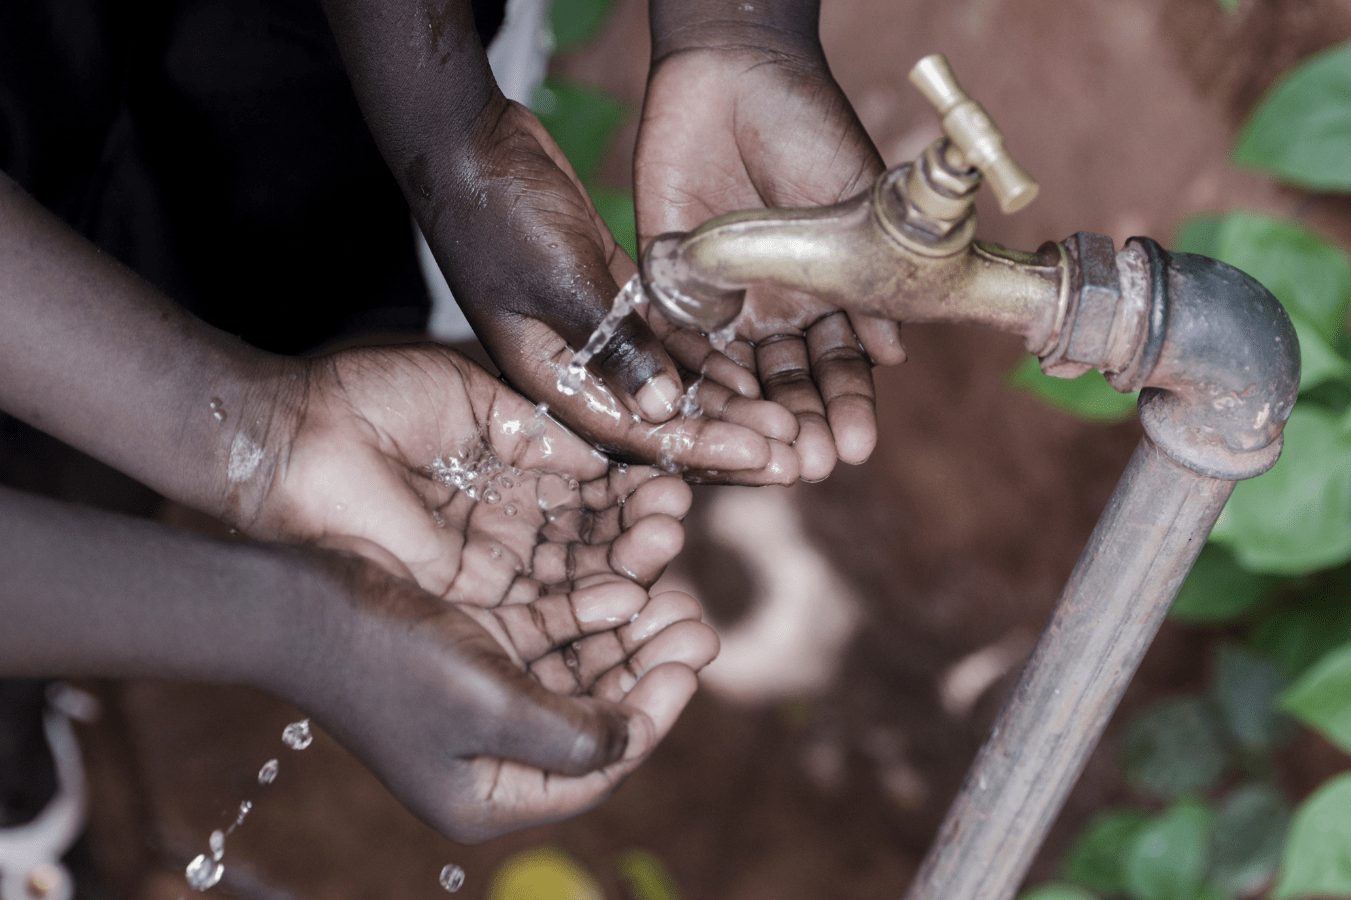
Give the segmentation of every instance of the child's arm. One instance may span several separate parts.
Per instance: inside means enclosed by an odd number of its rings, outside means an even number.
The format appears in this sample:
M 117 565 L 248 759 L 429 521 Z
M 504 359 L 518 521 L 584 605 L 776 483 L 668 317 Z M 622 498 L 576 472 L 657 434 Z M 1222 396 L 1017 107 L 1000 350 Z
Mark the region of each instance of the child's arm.
M 687 231 L 716 215 L 742 208 L 814 206 L 836 203 L 866 188 L 883 170 L 883 161 L 830 71 L 818 37 L 819 0 L 744 3 L 740 0 L 650 0 L 652 58 L 635 161 L 635 190 L 640 243 L 668 231 Z M 801 428 L 795 445 L 805 480 L 824 479 L 839 458 L 854 464 L 866 459 L 877 440 L 870 364 L 895 364 L 905 358 L 896 322 L 848 315 L 807 295 L 779 296 L 753 289 L 747 293 L 747 313 L 740 317 L 732 355 L 758 373 L 768 398 L 795 412 Z
M 750 373 L 714 351 L 700 336 L 631 313 L 592 364 L 606 386 L 592 379 L 584 393 L 566 397 L 557 388 L 559 374 L 608 311 L 619 287 L 636 271 L 632 261 L 618 248 L 565 157 L 534 114 L 499 92 L 475 31 L 468 1 L 426 3 L 419 0 L 326 0 L 325 5 L 364 115 L 460 305 L 493 359 L 516 389 L 549 407 L 585 438 L 627 457 L 653 462 L 665 455 L 692 469 L 719 471 L 718 481 L 791 483 L 797 479 L 796 457 L 789 448 L 798 426 L 786 409 L 759 399 L 759 386 Z M 674 356 L 689 371 L 708 375 L 700 401 L 707 415 L 695 424 L 672 418 L 682 387 Z M 687 440 L 695 428 L 703 432 L 698 441 Z
M 485 564 L 466 564 L 460 603 L 446 603 L 356 557 L 293 548 L 217 541 L 179 530 L 0 489 L 0 675 L 152 677 L 247 685 L 273 693 L 303 709 L 367 764 L 409 808 L 454 840 L 472 841 L 575 814 L 601 801 L 664 735 L 694 690 L 695 673 L 716 651 L 716 637 L 697 620 L 697 606 L 685 595 L 648 596 L 645 590 L 611 572 L 591 571 L 587 588 L 566 581 L 522 604 L 483 588 L 491 573 Z M 640 567 L 654 562 L 616 544 L 610 551 Z

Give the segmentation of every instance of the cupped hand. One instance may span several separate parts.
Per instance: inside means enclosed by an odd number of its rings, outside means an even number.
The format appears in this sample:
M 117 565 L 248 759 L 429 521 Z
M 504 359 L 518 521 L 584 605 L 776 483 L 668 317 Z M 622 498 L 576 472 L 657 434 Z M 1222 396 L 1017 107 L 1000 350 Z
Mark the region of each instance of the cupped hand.
M 471 236 L 445 224 L 443 213 L 424 214 L 424 228 L 462 308 L 491 357 L 515 388 L 540 403 L 582 436 L 619 458 L 691 470 L 694 477 L 745 484 L 790 483 L 798 478 L 797 461 L 789 446 L 797 434 L 797 422 L 781 406 L 761 400 L 756 379 L 697 336 L 682 336 L 669 346 L 648 326 L 646 305 L 621 319 L 610 341 L 592 358 L 586 388 L 571 395 L 559 389 L 560 376 L 610 309 L 616 294 L 637 269 L 614 240 L 561 151 L 533 113 L 508 102 L 479 156 L 483 217 L 505 209 L 507 221 L 478 227 Z M 696 399 L 704 414 L 695 418 L 683 414 L 681 398 L 697 379 Z M 492 245 L 473 250 L 490 233 Z
M 667 733 L 696 688 L 696 672 L 714 658 L 718 642 L 692 597 L 671 591 L 653 596 L 627 573 L 644 580 L 654 562 L 678 546 L 679 529 L 672 521 L 640 539 L 643 523 L 686 505 L 688 488 L 674 479 L 645 480 L 636 488 L 622 476 L 545 494 L 563 505 L 520 510 L 511 524 L 532 520 L 543 541 L 522 559 L 516 538 L 496 527 L 509 517 L 494 503 L 465 520 L 486 519 L 467 542 L 463 565 L 446 602 L 353 556 L 337 558 L 333 567 L 350 603 L 323 602 L 318 615 L 332 626 L 310 630 L 317 639 L 290 697 L 372 769 L 407 808 L 454 841 L 473 842 L 575 815 L 603 801 Z M 619 531 L 631 538 L 604 539 Z
M 589 492 L 617 478 L 605 456 L 461 354 L 436 344 L 347 349 L 329 356 L 301 361 L 293 378 L 296 398 L 270 425 L 266 451 L 276 462 L 256 469 L 271 473 L 264 497 L 256 509 L 240 512 L 234 524 L 256 537 L 306 543 L 357 552 L 397 574 L 409 575 L 436 596 L 450 597 L 463 577 L 480 577 L 481 570 L 469 565 L 489 537 L 514 560 L 530 563 L 532 554 L 549 552 L 554 545 L 541 541 L 542 512 L 566 501 L 584 485 Z M 626 529 L 592 533 L 617 542 L 615 552 L 639 554 L 625 563 L 631 573 L 656 575 L 669 559 L 665 545 L 647 541 L 648 524 L 630 511 Z M 660 510 L 670 526 L 685 512 L 683 495 L 667 487 L 668 504 Z M 620 511 L 606 506 L 596 515 L 612 529 Z
M 737 209 L 811 206 L 835 203 L 864 189 L 884 170 L 882 160 L 828 69 L 818 45 L 781 50 L 769 48 L 760 33 L 755 41 L 658 45 L 650 72 L 635 162 L 637 220 L 640 243 L 669 231 L 688 231 L 714 216 Z M 829 474 L 838 459 L 857 464 L 867 458 L 876 442 L 875 403 L 870 364 L 897 364 L 905 359 L 897 323 L 846 313 L 810 295 L 751 288 L 727 355 L 758 377 L 767 398 L 794 412 L 800 426 L 795 444 L 804 480 L 819 480 Z

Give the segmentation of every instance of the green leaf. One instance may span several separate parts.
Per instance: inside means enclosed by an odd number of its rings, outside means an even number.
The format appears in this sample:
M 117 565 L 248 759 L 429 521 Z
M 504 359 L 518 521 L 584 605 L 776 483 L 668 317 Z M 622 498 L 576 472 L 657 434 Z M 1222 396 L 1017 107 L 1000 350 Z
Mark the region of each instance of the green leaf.
M 1270 752 L 1294 735 L 1294 723 L 1279 710 L 1278 701 L 1280 693 L 1289 683 L 1289 678 L 1275 664 L 1234 645 L 1224 644 L 1217 648 L 1211 693 L 1227 732 L 1239 746 L 1250 753 L 1263 754 Z
M 1119 753 L 1124 776 L 1132 786 L 1153 796 L 1170 799 L 1185 795 L 1203 793 L 1216 785 L 1231 759 L 1218 714 L 1208 699 L 1197 695 L 1184 695 L 1159 701 L 1127 724 L 1121 739 Z
M 1255 653 L 1277 664 L 1292 678 L 1298 678 L 1326 654 L 1351 640 L 1351 605 L 1345 601 L 1351 594 L 1351 574 L 1342 569 L 1322 576 L 1313 584 L 1302 590 L 1299 598 L 1275 610 L 1256 626 L 1249 640 L 1249 646 Z
M 1094 895 L 1085 890 L 1069 885 L 1049 884 L 1040 886 L 1019 896 L 1016 900 L 1095 900 Z
M 1231 791 L 1215 816 L 1212 837 L 1212 858 L 1208 882 L 1225 896 L 1252 896 L 1270 882 L 1277 869 L 1290 816 L 1289 805 L 1284 795 L 1273 786 L 1262 784 L 1246 784 Z
M 607 18 L 614 4 L 614 0 L 552 0 L 551 26 L 555 43 L 559 50 L 570 49 L 586 42 L 597 35 L 601 26 Z
M 1289 900 L 1308 897 L 1329 898 L 1351 898 L 1351 774 L 1343 774 L 1327 781 L 1296 810 L 1286 843 L 1279 881 L 1272 895 L 1273 900 Z
M 1351 753 L 1351 642 L 1328 654 L 1321 660 L 1282 695 L 1281 702 L 1287 710 L 1345 751 Z
M 1115 810 L 1100 814 L 1093 819 L 1071 849 L 1065 868 L 1065 875 L 1070 881 L 1105 894 L 1123 894 L 1127 889 L 1123 865 L 1126 853 L 1138 831 L 1150 818 L 1144 813 L 1136 810 Z
M 537 92 L 532 107 L 571 163 L 579 178 L 586 184 L 594 176 L 610 146 L 614 135 L 626 112 L 624 104 L 599 90 L 572 81 L 549 77 Z
M 1285 75 L 1261 102 L 1241 132 L 1234 151 L 1235 163 L 1265 170 L 1290 183 L 1314 191 L 1351 191 L 1351 44 L 1341 44 L 1309 58 Z
M 621 875 L 626 881 L 635 900 L 679 900 L 679 893 L 674 879 L 661 861 L 651 853 L 636 850 L 625 853 L 618 861 L 618 867 Z
M 1280 460 L 1269 472 L 1238 484 L 1211 534 L 1212 539 L 1230 548 L 1242 566 L 1253 571 L 1298 576 L 1351 561 L 1351 439 L 1334 415 L 1316 405 L 1297 405 L 1284 429 L 1285 443 Z
M 1128 850 L 1124 867 L 1129 895 L 1137 900 L 1191 900 L 1201 887 L 1209 862 L 1210 828 L 1213 814 L 1199 803 L 1188 801 L 1178 804 L 1146 823 L 1136 834 Z
M 1179 236 L 1177 250 L 1205 254 L 1232 265 L 1258 280 L 1283 304 L 1297 326 L 1302 322 L 1316 330 L 1326 344 L 1337 353 L 1346 353 L 1351 342 L 1347 330 L 1348 308 L 1351 304 L 1351 261 L 1340 247 L 1294 221 L 1237 211 L 1218 218 L 1204 217 L 1188 221 Z
M 1291 316 L 1300 349 L 1300 394 L 1304 393 L 1331 381 L 1344 380 L 1351 376 L 1351 363 L 1329 345 L 1315 328 L 1299 317 Z
M 1273 576 L 1251 573 L 1240 567 L 1231 551 L 1218 544 L 1208 543 L 1203 549 L 1175 599 L 1169 614 L 1174 620 L 1193 623 L 1218 623 L 1232 621 L 1255 607 L 1281 580 Z
M 629 255 L 632 259 L 637 259 L 637 244 L 636 219 L 633 198 L 629 192 L 603 188 L 591 187 L 590 192 L 593 203 L 617 242 Z
M 1034 395 L 1050 406 L 1088 420 L 1104 422 L 1122 421 L 1135 415 L 1137 394 L 1121 394 L 1111 387 L 1100 372 L 1091 371 L 1075 379 L 1064 379 L 1048 376 L 1041 372 L 1038 361 L 1035 357 L 1027 356 L 1010 374 L 1010 383 Z

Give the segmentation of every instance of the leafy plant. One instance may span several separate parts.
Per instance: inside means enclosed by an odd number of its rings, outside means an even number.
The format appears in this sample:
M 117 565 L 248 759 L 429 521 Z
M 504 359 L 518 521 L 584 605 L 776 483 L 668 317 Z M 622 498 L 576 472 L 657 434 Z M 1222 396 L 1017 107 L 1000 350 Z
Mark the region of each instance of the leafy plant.
M 531 107 L 569 159 L 601 216 L 619 244 L 635 259 L 637 254 L 636 222 L 632 193 L 599 185 L 595 179 L 600 166 L 628 112 L 626 106 L 616 98 L 593 87 L 555 76 L 548 76 L 537 92 Z M 560 50 L 576 49 L 594 38 L 608 19 L 614 0 L 555 0 L 551 12 L 551 25 L 556 44 Z
M 1273 782 L 1274 756 L 1295 734 L 1296 721 L 1351 754 L 1351 336 L 1346 328 L 1351 299 L 1351 262 L 1345 250 L 1293 220 L 1239 211 L 1194 218 L 1179 233 L 1176 250 L 1210 255 L 1243 270 L 1267 286 L 1289 312 L 1302 348 L 1300 399 L 1286 427 L 1282 458 L 1270 472 L 1238 485 L 1170 612 L 1174 619 L 1197 625 L 1219 624 L 1246 635 L 1245 645 L 1221 643 L 1214 657 L 1207 691 L 1162 700 L 1126 725 L 1119 755 L 1125 779 L 1152 807 L 1108 810 L 1092 821 L 1066 857 L 1064 885 L 1051 885 L 1023 898 L 1129 897 L 1133 900 L 1199 900 L 1267 895 L 1274 899 L 1351 897 L 1351 772 L 1332 777 L 1295 808 Z M 1351 43 L 1314 55 L 1283 78 L 1260 104 L 1237 139 L 1234 160 L 1308 191 L 1351 191 Z M 1011 379 L 1059 408 L 1096 421 L 1113 418 L 1100 376 L 1059 384 L 1025 364 Z

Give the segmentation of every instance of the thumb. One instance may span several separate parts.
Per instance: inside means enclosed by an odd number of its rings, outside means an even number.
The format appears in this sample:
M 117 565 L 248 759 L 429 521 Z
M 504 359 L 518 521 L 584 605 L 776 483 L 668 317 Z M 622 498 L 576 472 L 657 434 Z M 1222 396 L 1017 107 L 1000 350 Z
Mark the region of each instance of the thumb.
M 518 669 L 511 685 L 503 685 L 508 693 L 500 707 L 503 713 L 497 727 L 486 731 L 479 754 L 509 759 L 547 771 L 570 776 L 582 775 L 616 762 L 625 755 L 629 734 L 629 715 L 620 705 L 590 697 L 569 697 L 550 692 Z
M 590 360 L 590 368 L 604 379 L 633 397 L 644 419 L 654 423 L 665 422 L 674 416 L 683 390 L 676 365 L 646 322 L 637 313 L 631 312 L 616 324 L 612 335 Z

